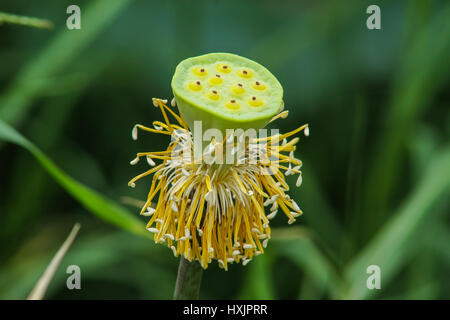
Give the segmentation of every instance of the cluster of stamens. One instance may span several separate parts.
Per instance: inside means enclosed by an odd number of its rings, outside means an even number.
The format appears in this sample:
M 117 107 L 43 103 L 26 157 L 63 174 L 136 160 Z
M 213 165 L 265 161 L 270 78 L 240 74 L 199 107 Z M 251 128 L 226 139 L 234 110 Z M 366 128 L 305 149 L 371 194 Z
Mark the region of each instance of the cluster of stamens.
M 145 204 L 141 211 L 142 215 L 151 217 L 146 229 L 154 234 L 155 243 L 166 242 L 176 256 L 182 255 L 190 261 L 198 260 L 204 269 L 214 259 L 218 261 L 220 267 L 226 269 L 230 263 L 241 263 L 245 265 L 251 261 L 253 257 L 263 253 L 271 236 L 269 222 L 280 210 L 289 218 L 288 223 L 293 223 L 302 212 L 298 205 L 287 193 L 289 187 L 284 176 L 298 174 L 296 186 L 302 183 L 301 161 L 293 156 L 299 137 L 287 141 L 290 136 L 303 131 L 305 135 L 309 135 L 308 125 L 304 125 L 288 133 L 261 138 L 254 138 L 245 143 L 244 151 L 232 165 L 216 165 L 196 160 L 193 156 L 193 138 L 184 119 L 166 106 L 167 100 L 154 99 L 154 105 L 161 109 L 165 122 L 153 121 L 153 128 L 137 125 L 133 128 L 132 137 L 136 140 L 138 136 L 138 129 L 172 136 L 172 141 L 164 151 L 138 153 L 131 164 L 136 165 L 141 157 L 145 157 L 151 168 L 130 181 L 129 186 L 134 187 L 136 181 L 148 175 L 153 174 L 149 195 Z M 201 156 L 217 158 L 222 154 L 220 150 L 231 148 L 233 153 L 239 150 L 234 136 L 226 136 L 223 141 L 212 141 Z M 289 112 L 283 111 L 271 119 L 286 118 Z M 176 119 L 176 123 L 169 122 L 168 113 Z M 264 207 L 269 207 L 270 213 L 266 215 Z M 237 100 L 230 100 L 229 104 L 237 104 Z M 176 106 L 173 99 L 171 105 Z

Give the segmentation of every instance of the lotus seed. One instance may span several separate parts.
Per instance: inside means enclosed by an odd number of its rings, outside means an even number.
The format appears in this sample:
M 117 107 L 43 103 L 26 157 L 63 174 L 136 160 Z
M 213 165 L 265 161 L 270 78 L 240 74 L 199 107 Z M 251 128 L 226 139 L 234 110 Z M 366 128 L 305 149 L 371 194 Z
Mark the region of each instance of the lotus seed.
M 266 89 L 266 86 L 260 82 L 258 81 L 257 81 L 253 83 L 252 87 L 256 90 L 257 90 L 261 91 Z

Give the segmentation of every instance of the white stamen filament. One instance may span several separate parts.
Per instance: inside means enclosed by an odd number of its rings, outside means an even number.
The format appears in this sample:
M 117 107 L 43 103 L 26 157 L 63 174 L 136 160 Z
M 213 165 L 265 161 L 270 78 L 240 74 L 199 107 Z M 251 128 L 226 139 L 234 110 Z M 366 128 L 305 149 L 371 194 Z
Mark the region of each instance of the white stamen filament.
M 272 212 L 268 215 L 267 216 L 268 219 L 272 219 L 276 216 L 277 212 L 277 210 L 276 210 Z
M 295 201 L 292 201 L 292 203 L 294 210 L 298 212 L 298 211 L 302 211 L 301 210 L 298 205 Z
M 134 126 L 132 130 L 132 138 L 133 140 L 137 140 L 138 138 L 138 130 L 137 126 Z
M 173 241 L 175 240 L 175 237 L 171 234 L 166 234 L 164 235 Z
M 155 162 L 152 160 L 150 156 L 147 156 L 146 159 L 147 159 L 147 163 L 151 166 L 155 166 Z
M 302 183 L 302 174 L 299 174 L 298 178 L 296 182 L 296 187 L 300 187 Z
M 148 207 L 146 212 L 145 210 L 142 214 L 143 216 L 147 216 L 148 217 L 153 215 L 156 210 L 154 208 Z

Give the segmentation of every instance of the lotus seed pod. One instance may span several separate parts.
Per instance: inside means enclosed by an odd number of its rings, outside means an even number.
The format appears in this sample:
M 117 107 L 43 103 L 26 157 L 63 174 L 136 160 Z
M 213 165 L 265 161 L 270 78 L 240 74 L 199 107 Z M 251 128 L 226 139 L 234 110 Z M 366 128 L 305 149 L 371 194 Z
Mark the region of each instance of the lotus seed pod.
M 234 54 L 224 53 L 212 53 L 186 59 L 179 63 L 172 80 L 172 90 L 180 112 L 190 128 L 194 127 L 194 121 L 202 121 L 203 129 L 216 128 L 221 130 L 242 128 L 246 129 L 251 128 L 258 129 L 264 127 L 274 115 L 278 113 L 282 105 L 283 91 L 282 87 L 276 78 L 266 68 L 251 60 Z

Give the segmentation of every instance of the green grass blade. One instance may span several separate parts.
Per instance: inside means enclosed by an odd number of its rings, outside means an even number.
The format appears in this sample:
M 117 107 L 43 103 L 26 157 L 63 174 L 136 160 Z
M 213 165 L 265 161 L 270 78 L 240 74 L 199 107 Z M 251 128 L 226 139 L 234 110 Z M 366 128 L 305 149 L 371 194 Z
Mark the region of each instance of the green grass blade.
M 450 184 L 450 147 L 447 147 L 430 162 L 423 175 L 423 179 L 396 214 L 377 235 L 374 239 L 347 267 L 345 276 L 351 288 L 344 297 L 354 299 L 362 299 L 370 296 L 375 290 L 367 290 L 366 285 L 367 276 L 366 269 L 369 265 L 378 265 L 381 269 L 381 284 L 383 288 L 407 260 L 408 251 L 421 248 L 415 244 L 413 240 L 419 241 L 422 237 L 420 227 L 425 218 L 429 219 L 436 210 L 432 210 L 432 206 L 436 204 L 443 196 L 448 195 Z
M 78 201 L 88 210 L 103 220 L 113 224 L 121 228 L 141 236 L 150 237 L 145 229 L 144 225 L 138 218 L 134 216 L 128 211 L 122 207 L 93 190 L 78 182 L 69 176 L 59 168 L 39 149 L 8 124 L 0 119 L 0 139 L 5 141 L 14 143 L 23 147 L 29 151 L 49 174 L 74 198 Z
M 63 72 L 66 67 L 75 59 L 80 56 L 80 52 L 96 39 L 96 38 L 121 11 L 131 0 L 118 0 L 112 1 L 102 0 L 92 1 L 89 6 L 82 10 L 82 23 L 81 30 L 67 30 L 65 26 L 61 29 L 52 42 L 27 65 L 17 75 L 11 86 L 7 90 L 0 98 L 0 118 L 13 125 L 20 123 L 30 107 L 32 106 L 31 102 L 39 96 L 41 91 L 46 91 L 45 89 L 53 86 L 55 80 L 52 80 L 56 73 Z
M 11 14 L 3 12 L 0 12 L 0 25 L 4 23 L 16 24 L 19 25 L 37 28 L 45 29 L 49 29 L 53 28 L 53 23 L 50 21 L 45 19 L 41 19 L 37 18 Z
M 80 223 L 76 223 L 73 228 L 69 235 L 64 242 L 50 262 L 43 274 L 39 279 L 35 286 L 31 292 L 27 299 L 30 300 L 42 300 L 44 297 L 50 283 L 53 278 L 65 255 L 70 248 L 76 237 L 81 227 Z

